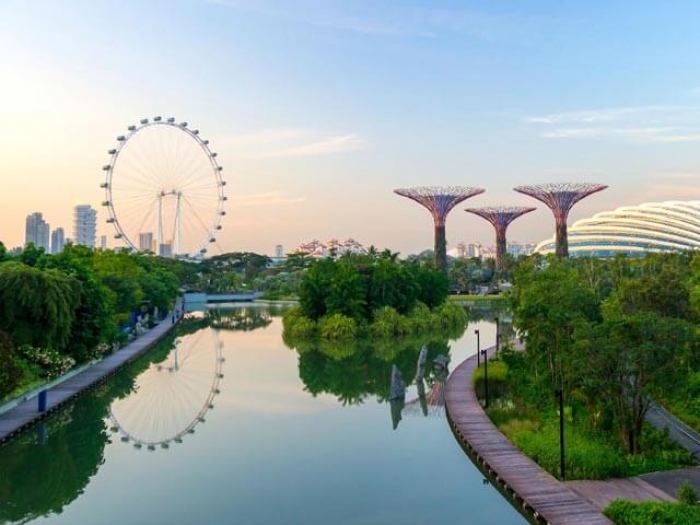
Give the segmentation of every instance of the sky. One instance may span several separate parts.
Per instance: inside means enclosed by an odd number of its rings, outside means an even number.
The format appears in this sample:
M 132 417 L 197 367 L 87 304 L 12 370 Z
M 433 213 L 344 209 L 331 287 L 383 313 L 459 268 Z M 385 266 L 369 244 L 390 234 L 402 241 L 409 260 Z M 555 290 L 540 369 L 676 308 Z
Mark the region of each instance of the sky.
M 189 122 L 218 154 L 227 197 L 223 227 L 209 253 L 252 251 L 271 255 L 279 243 L 287 250 L 312 239 L 354 238 L 362 243 L 407 254 L 433 247 L 432 220 L 426 209 L 392 192 L 395 188 L 426 185 L 475 186 L 487 190 L 455 207 L 447 221 L 448 250 L 460 242 L 493 244 L 494 232 L 487 222 L 462 210 L 467 207 L 499 205 L 537 206 L 538 210 L 515 221 L 507 231 L 510 241 L 539 242 L 553 234 L 553 217 L 543 204 L 511 190 L 516 186 L 548 182 L 598 182 L 610 187 L 575 205 L 568 224 L 601 211 L 652 201 L 699 199 L 700 161 L 700 5 L 696 2 L 519 1 L 233 0 L 0 0 L 0 239 L 8 248 L 23 244 L 25 216 L 40 210 L 51 226 L 72 230 L 72 207 L 87 203 L 98 209 L 98 234 L 108 234 L 110 246 L 116 246 L 103 202 L 107 153 L 130 125 L 157 115 Z M 117 216 L 126 203 L 114 201 Z

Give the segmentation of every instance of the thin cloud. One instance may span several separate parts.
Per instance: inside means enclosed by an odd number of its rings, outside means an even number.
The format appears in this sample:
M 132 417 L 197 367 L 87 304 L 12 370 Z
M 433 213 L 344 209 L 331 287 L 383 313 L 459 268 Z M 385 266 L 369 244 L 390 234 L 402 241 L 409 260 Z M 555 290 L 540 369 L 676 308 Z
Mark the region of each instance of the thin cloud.
M 615 139 L 633 142 L 675 143 L 700 141 L 700 107 L 669 105 L 648 105 L 556 113 L 542 116 L 525 117 L 523 122 L 538 129 L 541 137 L 553 139 Z
M 451 33 L 465 33 L 477 39 L 491 41 L 516 41 L 526 43 L 550 34 L 558 22 L 550 17 L 497 14 L 475 11 L 462 8 L 406 5 L 393 5 L 379 2 L 358 0 L 348 3 L 326 0 L 321 2 L 310 0 L 287 2 L 279 0 L 206 0 L 207 2 L 270 18 L 276 18 L 321 27 L 364 34 L 381 36 L 434 38 Z
M 365 141 L 352 134 L 326 138 L 322 140 L 296 146 L 292 146 L 269 152 L 264 156 L 271 157 L 300 157 L 326 155 L 335 153 L 353 151 L 361 149 L 365 146 Z
M 235 207 L 250 206 L 266 206 L 292 204 L 300 203 L 306 201 L 306 197 L 287 197 L 278 192 L 271 192 L 267 193 L 242 195 L 237 195 L 229 198 L 229 202 Z
M 321 156 L 358 150 L 366 147 L 367 142 L 355 134 L 331 135 L 307 129 L 297 128 L 276 129 L 257 131 L 239 135 L 230 136 L 224 140 L 225 144 L 234 151 L 237 156 L 248 159 Z

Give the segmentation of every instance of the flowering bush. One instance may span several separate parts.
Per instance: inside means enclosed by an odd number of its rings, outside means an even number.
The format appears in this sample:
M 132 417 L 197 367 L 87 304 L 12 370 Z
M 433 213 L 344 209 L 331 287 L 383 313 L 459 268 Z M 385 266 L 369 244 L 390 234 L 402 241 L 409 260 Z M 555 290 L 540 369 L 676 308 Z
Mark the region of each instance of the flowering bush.
M 52 349 L 48 349 L 36 348 L 29 345 L 22 345 L 20 348 L 20 355 L 27 360 L 40 366 L 44 371 L 44 377 L 49 380 L 61 376 L 70 370 L 76 363 L 72 357 L 66 356 Z

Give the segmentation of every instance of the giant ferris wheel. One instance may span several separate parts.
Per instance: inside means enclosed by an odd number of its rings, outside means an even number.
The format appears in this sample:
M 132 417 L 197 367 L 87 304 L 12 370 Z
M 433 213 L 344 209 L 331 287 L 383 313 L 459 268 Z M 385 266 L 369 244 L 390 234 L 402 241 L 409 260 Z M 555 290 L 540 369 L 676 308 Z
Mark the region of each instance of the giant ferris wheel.
M 116 231 L 115 238 L 134 251 L 149 252 L 168 257 L 181 256 L 197 257 L 206 254 L 208 245 L 217 241 L 216 235 L 222 228 L 221 222 L 225 214 L 224 203 L 227 199 L 224 193 L 225 182 L 222 177 L 222 167 L 217 164 L 217 154 L 210 149 L 208 140 L 201 139 L 198 129 L 191 129 L 186 122 L 177 123 L 175 119 L 157 116 L 151 120 L 143 118 L 139 124 L 129 126 L 126 134 L 117 136 L 117 146 L 109 150 L 110 162 L 102 168 L 106 173 L 106 179 L 101 186 L 105 189 L 106 199 L 102 204 L 107 208 L 109 216 L 107 222 L 113 224 Z

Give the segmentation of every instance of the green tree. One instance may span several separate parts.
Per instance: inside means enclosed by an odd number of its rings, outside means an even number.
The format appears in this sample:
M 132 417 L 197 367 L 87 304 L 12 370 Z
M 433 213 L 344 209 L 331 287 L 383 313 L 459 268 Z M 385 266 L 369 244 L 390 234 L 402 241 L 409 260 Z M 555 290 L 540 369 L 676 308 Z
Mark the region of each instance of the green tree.
M 573 363 L 583 382 L 583 387 L 596 395 L 599 405 L 609 412 L 612 424 L 627 452 L 633 454 L 640 452 L 640 437 L 644 420 L 652 399 L 659 396 L 669 382 L 673 380 L 676 366 L 674 356 L 678 350 L 692 343 L 692 325 L 682 320 L 662 317 L 655 312 L 644 312 L 631 315 L 610 315 L 601 323 L 578 332 L 576 338 L 576 358 Z
M 10 261 L 0 265 L 0 330 L 8 333 L 16 345 L 27 344 L 63 351 L 69 341 L 71 327 L 75 317 L 75 311 L 80 299 L 81 284 L 78 280 L 55 269 L 42 270 L 27 266 L 17 261 Z

